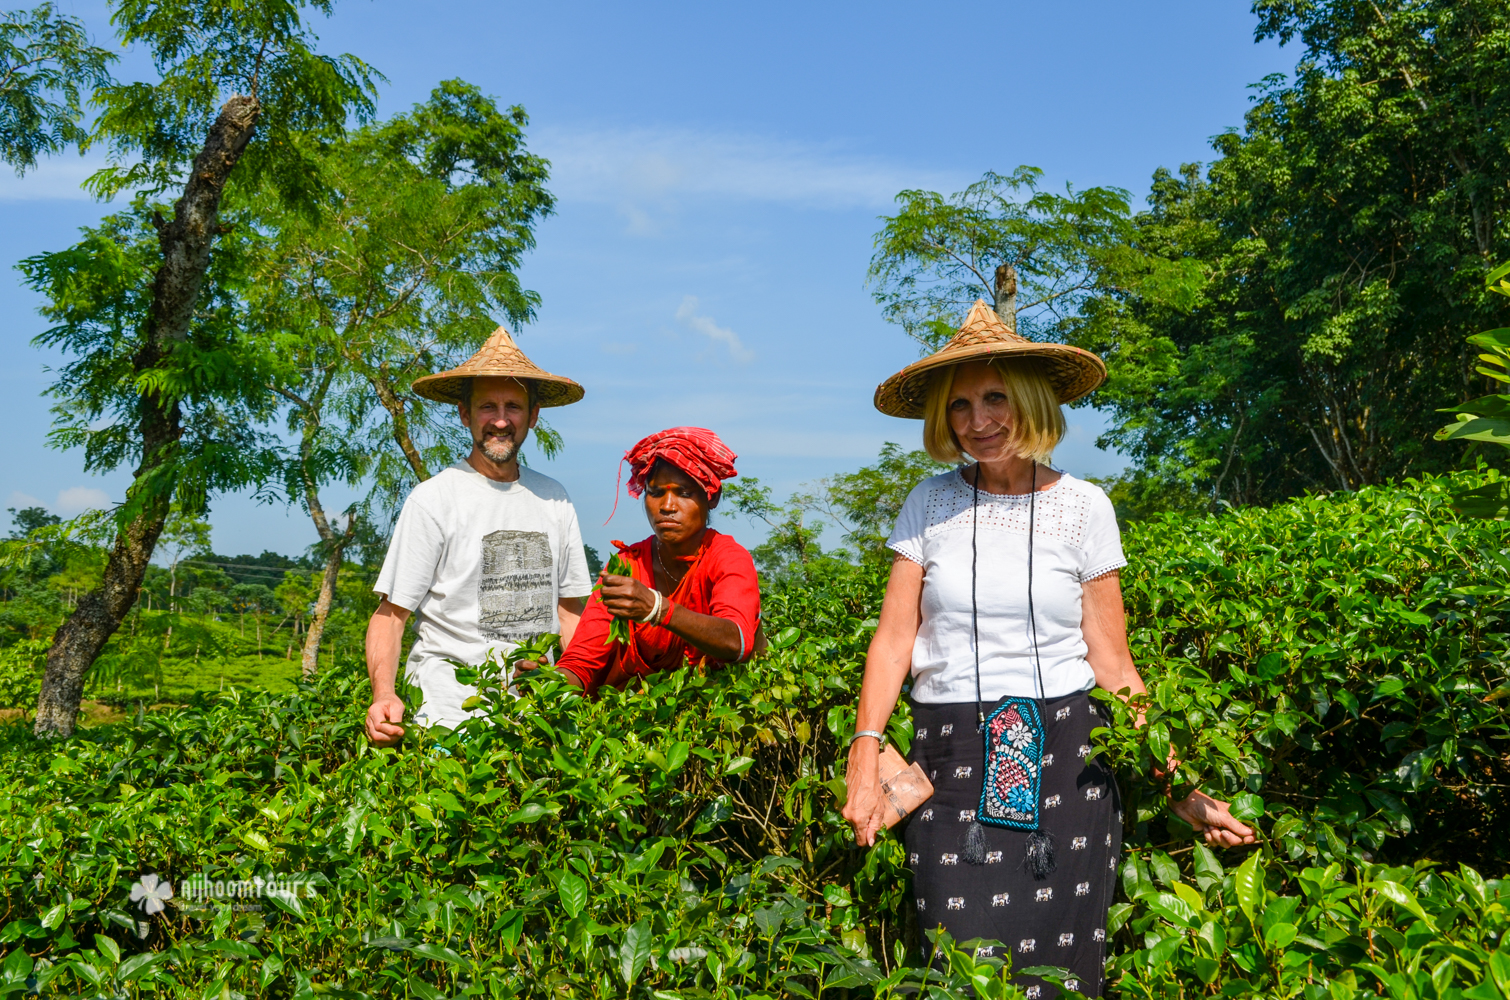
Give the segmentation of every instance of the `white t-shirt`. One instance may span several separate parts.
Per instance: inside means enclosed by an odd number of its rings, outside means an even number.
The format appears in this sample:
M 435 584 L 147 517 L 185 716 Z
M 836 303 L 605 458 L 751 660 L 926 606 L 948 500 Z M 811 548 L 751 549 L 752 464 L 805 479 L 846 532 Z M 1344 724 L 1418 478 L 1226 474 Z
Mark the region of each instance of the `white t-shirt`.
M 554 480 L 523 467 L 517 482 L 505 483 L 487 479 L 462 460 L 414 488 L 402 508 L 374 591 L 415 614 L 418 634 L 407 662 L 407 677 L 424 691 L 424 700 L 415 717 L 422 725 L 454 727 L 473 714 L 460 707 L 476 688 L 458 682 L 450 660 L 478 666 L 496 649 L 499 659 L 519 643 L 559 629 L 557 599 L 586 597 L 592 588 L 575 510 L 564 488 Z
M 887 544 L 889 548 L 924 567 L 920 627 L 912 653 L 913 698 L 927 704 L 974 702 L 977 698 L 971 622 L 972 486 L 956 470 L 924 480 L 910 493 Z M 1126 565 L 1112 505 L 1101 488 L 1064 473 L 1051 488 L 1038 492 L 1034 501 L 1033 600 L 1044 698 L 1054 698 L 1089 689 L 1095 684 L 1082 631 L 1082 583 Z M 1028 616 L 1027 576 L 1029 495 L 994 495 L 983 490 L 979 492 L 976 594 L 979 630 L 981 699 L 989 703 L 1005 696 L 1039 697 Z

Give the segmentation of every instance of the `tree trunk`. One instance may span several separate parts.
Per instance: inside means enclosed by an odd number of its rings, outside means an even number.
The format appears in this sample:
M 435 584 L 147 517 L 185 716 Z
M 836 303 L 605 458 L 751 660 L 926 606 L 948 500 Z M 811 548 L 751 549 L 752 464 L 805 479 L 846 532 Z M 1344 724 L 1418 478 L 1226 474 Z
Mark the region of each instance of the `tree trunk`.
M 1002 321 L 1011 331 L 1016 332 L 1018 277 L 1015 267 L 1010 264 L 1002 264 L 996 268 L 994 279 L 995 310 Z
M 54 635 L 39 696 L 34 731 L 38 737 L 68 737 L 75 729 L 86 672 L 133 604 L 169 511 L 177 444 L 182 432 L 180 405 L 150 393 L 140 396 L 139 425 L 142 458 L 127 500 L 140 500 L 139 511 L 118 534 L 99 587 L 88 594 Z M 133 375 L 140 376 L 156 368 L 187 337 L 209 260 L 224 184 L 254 133 L 261 107 L 255 98 L 235 95 L 225 103 L 194 162 L 172 220 L 159 226 L 159 243 L 163 258 L 155 278 L 146 336 L 132 363 Z
M 345 550 L 353 539 L 357 521 L 355 513 L 349 510 L 347 524 L 343 533 L 338 535 L 332 527 L 325 513 L 318 492 L 318 480 L 313 467 L 314 451 L 320 429 L 323 404 L 335 375 L 336 368 L 333 364 L 325 369 L 320 380 L 307 400 L 286 389 L 277 390 L 296 405 L 302 417 L 300 452 L 300 475 L 305 494 L 305 503 L 327 552 L 327 560 L 303 649 L 301 671 L 306 680 L 313 678 L 318 670 L 319 649 Z
M 352 535 L 351 525 L 355 523 L 354 518 L 348 523 L 347 531 L 330 550 L 303 648 L 301 674 L 307 680 L 313 678 L 318 671 L 318 655 L 324 628 L 333 599 L 333 595 L 346 544 Z
M 393 423 L 393 436 L 419 481 L 426 481 L 430 476 L 427 467 L 412 440 L 408 429 L 407 414 L 403 400 L 399 398 L 388 381 L 388 374 L 385 366 L 376 373 L 370 373 L 368 379 L 381 403 L 389 413 Z

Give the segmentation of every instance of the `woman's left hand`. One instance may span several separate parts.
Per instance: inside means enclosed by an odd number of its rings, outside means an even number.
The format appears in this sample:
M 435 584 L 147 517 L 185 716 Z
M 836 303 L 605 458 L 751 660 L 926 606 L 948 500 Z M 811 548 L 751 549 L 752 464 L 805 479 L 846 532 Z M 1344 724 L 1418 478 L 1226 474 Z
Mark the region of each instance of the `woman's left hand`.
M 1173 813 L 1204 835 L 1206 843 L 1211 846 L 1228 848 L 1249 845 L 1256 842 L 1254 831 L 1231 815 L 1229 804 L 1211 797 L 1200 791 L 1193 791 L 1188 797 L 1171 805 Z
M 632 577 L 606 574 L 601 576 L 602 584 L 597 595 L 605 607 L 613 617 L 642 621 L 654 609 L 654 595 L 647 587 Z

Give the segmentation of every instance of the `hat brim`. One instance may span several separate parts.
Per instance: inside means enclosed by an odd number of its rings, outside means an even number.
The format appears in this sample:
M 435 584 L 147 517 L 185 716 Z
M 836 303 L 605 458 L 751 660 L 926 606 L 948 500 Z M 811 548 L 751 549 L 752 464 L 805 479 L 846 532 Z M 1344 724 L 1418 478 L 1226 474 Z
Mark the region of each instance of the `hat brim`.
M 539 404 L 542 408 L 568 405 L 584 399 L 585 391 L 581 385 L 567 378 L 538 371 L 476 371 L 460 372 L 454 370 L 421 377 L 412 383 L 411 388 L 418 395 L 437 402 L 448 403 L 461 403 L 464 386 L 469 379 L 488 377 L 513 378 L 534 383 Z
M 1103 384 L 1107 376 L 1105 364 L 1096 354 L 1069 345 L 1027 342 L 1019 343 L 996 342 L 943 351 L 914 363 L 886 380 L 877 387 L 873 403 L 880 412 L 896 417 L 918 419 L 924 418 L 928 392 L 934 373 L 941 369 L 971 361 L 999 358 L 1033 357 L 1046 362 L 1049 379 L 1061 404 L 1072 402 L 1083 397 Z

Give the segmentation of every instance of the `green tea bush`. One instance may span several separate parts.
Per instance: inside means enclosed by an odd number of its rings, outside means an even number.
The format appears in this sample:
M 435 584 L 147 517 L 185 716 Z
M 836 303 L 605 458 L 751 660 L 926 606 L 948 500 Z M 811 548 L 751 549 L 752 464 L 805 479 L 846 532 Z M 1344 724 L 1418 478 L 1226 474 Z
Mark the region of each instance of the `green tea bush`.
M 773 652 L 736 670 L 660 674 L 643 690 L 583 701 L 548 674 L 523 684 L 517 699 L 481 676 L 486 717 L 455 733 L 412 731 L 400 751 L 371 749 L 360 733 L 367 685 L 354 669 L 331 671 L 289 696 L 231 693 L 42 746 L 17 726 L 0 735 L 1 992 L 104 996 L 725 997 L 1018 996 L 1001 961 L 941 937 L 933 971 L 920 963 L 930 928 L 914 926 L 899 841 L 858 851 L 841 817 L 842 758 L 885 571 L 859 566 L 809 583 L 793 577 L 765 598 Z M 1439 480 L 1254 510 L 1134 525 L 1126 539 L 1132 565 L 1124 575 L 1134 652 L 1150 683 L 1145 730 L 1132 731 L 1125 712 L 1099 737 L 1125 791 L 1129 850 L 1112 919 L 1114 990 L 1127 997 L 1241 996 L 1510 998 L 1504 870 L 1506 536 L 1501 524 L 1458 521 Z M 1162 810 L 1147 766 L 1173 746 L 1183 761 L 1176 779 L 1229 796 L 1263 835 L 1253 851 L 1212 853 Z M 905 747 L 911 730 L 905 708 L 892 719 L 892 737 Z M 233 898 L 188 898 L 207 883 Z

